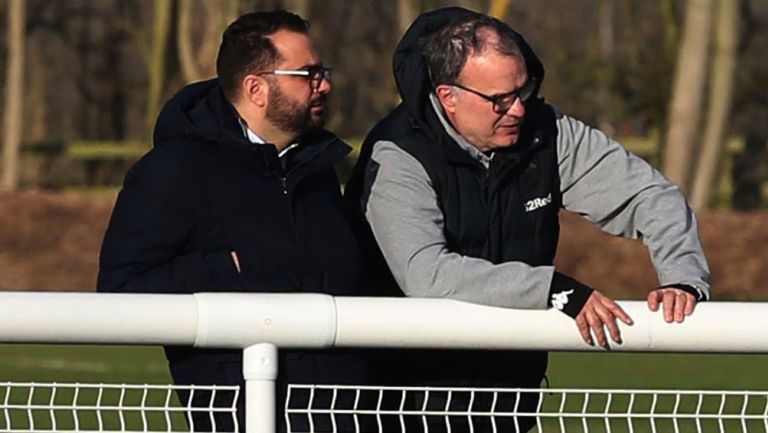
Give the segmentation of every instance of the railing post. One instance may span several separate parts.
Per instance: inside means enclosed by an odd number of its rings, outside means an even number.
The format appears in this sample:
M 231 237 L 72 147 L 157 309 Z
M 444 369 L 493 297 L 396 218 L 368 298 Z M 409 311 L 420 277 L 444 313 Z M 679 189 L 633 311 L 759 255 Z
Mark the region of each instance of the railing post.
M 245 433 L 276 433 L 276 392 L 275 381 L 277 377 L 277 349 L 275 345 L 267 343 L 261 343 L 246 347 L 243 354 L 243 374 L 245 382 Z

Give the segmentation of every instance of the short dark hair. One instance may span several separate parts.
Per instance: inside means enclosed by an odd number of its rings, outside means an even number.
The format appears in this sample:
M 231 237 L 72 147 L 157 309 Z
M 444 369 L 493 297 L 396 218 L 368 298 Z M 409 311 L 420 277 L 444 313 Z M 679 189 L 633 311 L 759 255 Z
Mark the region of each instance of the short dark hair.
M 253 12 L 242 15 L 228 26 L 223 35 L 216 62 L 217 73 L 220 85 L 227 99 L 234 102 L 237 98 L 238 92 L 241 81 L 247 74 L 271 68 L 280 60 L 280 55 L 269 37 L 277 32 L 283 30 L 307 34 L 309 30 L 309 23 L 298 15 L 282 10 L 264 12 Z
M 457 83 L 460 74 L 470 55 L 480 53 L 487 49 L 493 49 L 502 55 L 518 57 L 524 61 L 524 57 L 512 29 L 506 24 L 494 18 L 480 14 L 463 17 L 447 24 L 438 30 L 424 37 L 420 42 L 420 52 L 425 58 L 433 85 Z M 491 44 L 488 40 L 489 36 L 494 33 L 498 35 L 500 42 Z

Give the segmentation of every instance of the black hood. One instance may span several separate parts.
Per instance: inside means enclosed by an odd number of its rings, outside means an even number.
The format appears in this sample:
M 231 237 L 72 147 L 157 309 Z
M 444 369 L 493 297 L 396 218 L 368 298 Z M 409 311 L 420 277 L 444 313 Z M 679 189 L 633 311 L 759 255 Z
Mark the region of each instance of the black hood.
M 422 38 L 438 30 L 450 22 L 470 16 L 481 16 L 479 13 L 458 7 L 447 7 L 420 15 L 409 28 L 404 35 L 397 47 L 393 59 L 394 74 L 398 89 L 404 105 L 410 117 L 423 124 L 433 111 L 428 96 L 433 89 L 428 75 L 426 62 L 419 50 L 419 45 Z M 543 65 L 531 47 L 521 35 L 513 30 L 515 39 L 525 59 L 529 78 L 535 80 L 535 89 L 531 98 L 536 98 L 544 78 L 544 70 Z
M 237 114 L 232 105 L 227 101 L 222 92 L 217 79 L 210 79 L 185 86 L 167 102 L 161 111 L 154 129 L 153 139 L 156 146 L 161 145 L 165 142 L 181 138 L 192 138 L 212 143 L 229 142 L 238 142 L 247 143 L 237 119 Z

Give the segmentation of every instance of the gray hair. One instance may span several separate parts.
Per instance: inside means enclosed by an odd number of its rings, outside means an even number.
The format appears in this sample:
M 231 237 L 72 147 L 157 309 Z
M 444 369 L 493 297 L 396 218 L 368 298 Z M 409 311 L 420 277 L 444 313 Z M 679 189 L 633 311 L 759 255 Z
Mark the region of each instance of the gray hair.
M 470 55 L 482 53 L 485 49 L 492 49 L 500 54 L 525 60 L 512 29 L 506 24 L 494 18 L 478 14 L 479 15 L 465 17 L 447 24 L 439 30 L 424 37 L 420 42 L 420 51 L 425 58 L 433 85 L 457 83 L 458 77 Z M 488 42 L 493 35 L 498 35 L 498 42 Z

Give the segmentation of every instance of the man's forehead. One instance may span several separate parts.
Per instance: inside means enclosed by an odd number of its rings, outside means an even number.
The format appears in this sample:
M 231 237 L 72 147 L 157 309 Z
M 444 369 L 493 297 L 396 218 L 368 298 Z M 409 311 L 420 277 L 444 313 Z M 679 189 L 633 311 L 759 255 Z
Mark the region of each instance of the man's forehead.
M 527 73 L 525 61 L 522 57 L 514 55 L 508 55 L 502 54 L 489 47 L 481 52 L 475 53 L 469 56 L 459 76 L 468 80 L 474 80 L 486 82 L 491 85 L 495 83 L 502 84 L 506 81 L 509 81 L 511 85 L 518 86 L 522 85 L 527 79 Z
M 294 32 L 285 30 L 281 30 L 269 36 L 282 59 L 282 63 L 298 66 L 317 63 L 318 57 L 311 40 L 307 34 Z

